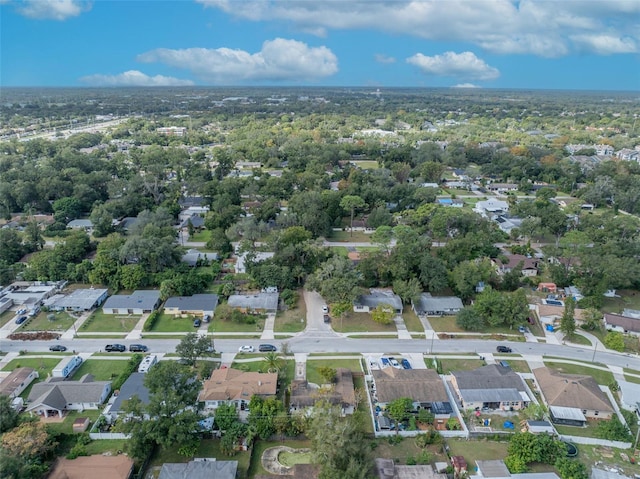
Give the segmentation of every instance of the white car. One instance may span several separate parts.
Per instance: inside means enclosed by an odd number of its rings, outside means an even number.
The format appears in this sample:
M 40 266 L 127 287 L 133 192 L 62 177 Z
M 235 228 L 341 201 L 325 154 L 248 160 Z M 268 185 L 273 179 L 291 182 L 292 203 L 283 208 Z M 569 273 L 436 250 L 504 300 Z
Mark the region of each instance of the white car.
M 388 357 L 389 361 L 392 367 L 399 369 L 403 369 L 402 367 L 396 359 L 392 357 Z
M 253 353 L 254 351 L 254 347 L 250 345 L 244 345 L 239 347 L 238 352 L 243 353 Z
M 328 314 L 329 312 L 328 306 L 326 305 L 325 304 L 322 308 L 323 315 L 324 314 Z

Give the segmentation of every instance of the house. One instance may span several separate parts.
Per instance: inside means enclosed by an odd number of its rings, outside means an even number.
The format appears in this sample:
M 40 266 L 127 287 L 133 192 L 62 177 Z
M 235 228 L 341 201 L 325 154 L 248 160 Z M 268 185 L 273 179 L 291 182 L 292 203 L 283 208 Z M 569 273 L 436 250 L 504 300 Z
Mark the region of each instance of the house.
M 238 461 L 221 461 L 214 458 L 197 458 L 187 463 L 163 463 L 158 479 L 235 479 L 237 473 Z
M 14 398 L 19 396 L 35 379 L 39 378 L 39 374 L 35 369 L 26 367 L 20 367 L 7 374 L 0 382 L 0 395 L 4 395 L 10 398 Z
M 511 231 L 521 227 L 523 220 L 520 218 L 506 214 L 501 214 L 493 217 L 493 221 L 496 222 L 500 230 L 507 234 L 511 234 Z
M 164 307 L 164 313 L 177 316 L 185 316 L 189 315 L 201 317 L 208 316 L 212 318 L 219 299 L 217 294 L 196 294 L 191 296 L 187 296 L 171 297 L 166 300 Z
M 97 410 L 102 403 L 107 399 L 111 391 L 111 381 L 94 381 L 92 375 L 87 374 L 77 381 L 60 380 L 60 378 L 50 378 L 44 382 L 37 383 L 33 386 L 28 398 L 27 412 L 34 412 L 42 416 L 48 417 L 57 415 L 62 418 L 65 411 L 77 410 L 82 411 L 89 409 Z
M 521 377 L 510 368 L 496 364 L 490 364 L 471 371 L 455 371 L 451 373 L 451 383 L 463 408 L 475 410 L 488 409 L 497 409 L 505 411 L 521 410 L 528 406 L 531 400 L 528 395 L 526 386 Z
M 11 298 L 4 297 L 0 297 L 0 315 L 6 311 L 10 309 L 13 304 L 13 299 Z
M 628 316 L 608 313 L 605 313 L 604 317 L 604 321 L 606 329 L 611 331 L 615 331 L 637 335 L 640 335 L 640 319 Z
M 494 198 L 489 199 L 484 201 L 478 201 L 474 207 L 474 211 L 481 215 L 481 216 L 490 218 L 496 215 L 504 214 L 508 211 L 509 207 L 508 203 L 506 201 L 498 200 Z
M 561 479 L 555 472 L 539 472 L 517 473 L 510 473 L 503 460 L 476 460 L 476 474 L 469 477 L 472 479 L 554 479 Z
M 134 461 L 126 455 L 121 455 L 109 456 L 100 454 L 89 456 L 80 456 L 74 459 L 58 458 L 53 468 L 47 477 L 49 479 L 128 479 L 132 476 L 134 465 Z
M 187 128 L 185 127 L 169 126 L 171 127 L 162 127 L 156 128 L 156 133 L 167 136 L 175 136 L 180 137 L 185 136 L 187 132 Z
M 393 459 L 379 458 L 375 458 L 375 473 L 379 479 L 447 479 L 447 474 L 437 472 L 431 464 L 421 465 L 404 465 L 396 464 Z
M 462 208 L 464 205 L 464 201 L 459 199 L 443 198 L 441 198 L 436 200 L 437 203 L 442 206 L 449 207 Z M 449 187 L 453 187 L 451 183 L 450 181 L 447 185 Z
M 3 297 L 12 300 L 14 305 L 23 305 L 26 307 L 32 307 L 39 304 L 54 295 L 61 288 L 61 284 L 55 283 L 44 283 L 36 282 L 32 283 L 26 282 L 16 282 L 9 286 Z
M 203 387 L 198 397 L 198 402 L 203 402 L 206 409 L 214 409 L 223 404 L 233 404 L 240 410 L 245 410 L 254 394 L 264 398 L 275 397 L 278 389 L 278 373 L 245 372 L 237 369 L 229 368 L 221 368 L 213 371 L 211 377 L 203 382 Z
M 149 313 L 156 309 L 160 303 L 160 292 L 157 290 L 138 290 L 128 295 L 113 295 L 107 299 L 103 306 L 103 312 L 106 314 L 132 314 L 139 315 Z
M 194 267 L 201 265 L 207 265 L 214 261 L 218 261 L 219 257 L 218 253 L 212 252 L 204 252 L 197 249 L 189 249 L 182 255 L 181 261 L 189 265 L 189 266 Z
M 533 372 L 543 397 L 549 408 L 551 418 L 554 423 L 581 426 L 586 424 L 587 419 L 610 419 L 615 412 L 606 395 L 591 376 L 571 374 L 564 374 L 552 369 L 544 367 L 534 369 Z
M 136 396 L 139 398 L 142 404 L 148 405 L 150 401 L 150 396 L 148 388 L 144 384 L 145 373 L 137 372 L 133 372 L 122 385 L 115 400 L 106 413 L 107 417 L 112 421 L 122 414 L 124 402 Z
M 84 231 L 90 234 L 93 232 L 93 228 L 94 226 L 91 220 L 87 219 L 74 219 L 67 224 L 67 228 Z
M 520 266 L 521 268 L 522 275 L 528 277 L 535 277 L 538 273 L 539 260 L 536 258 L 518 254 L 509 254 L 491 260 L 496 267 L 498 274 L 503 275 L 510 272 Z
M 237 260 L 235 264 L 235 270 L 236 274 L 243 274 L 247 272 L 246 265 L 247 261 L 251 261 L 255 263 L 261 262 L 273 257 L 276 254 L 272 252 L 261 252 L 249 253 L 245 252 L 237 255 Z
M 463 304 L 460 298 L 453 296 L 434 297 L 429 293 L 422 293 L 417 301 L 412 303 L 412 308 L 417 315 L 435 316 L 450 315 L 454 315 L 463 308 Z
M 180 229 L 185 230 L 189 230 L 189 224 L 196 229 L 200 229 L 204 228 L 204 221 L 205 223 L 204 217 L 200 215 L 195 214 L 183 220 L 180 224 Z
M 344 368 L 336 368 L 336 381 L 329 389 L 313 387 L 305 380 L 295 380 L 291 383 L 290 400 L 290 413 L 306 410 L 313 407 L 319 399 L 325 400 L 332 404 L 340 406 L 342 415 L 344 416 L 354 414 L 356 404 L 352 370 Z
M 636 149 L 628 149 L 626 148 L 621 150 L 616 153 L 616 157 L 620 160 L 625 161 L 633 161 L 640 162 L 640 150 Z
M 356 298 L 353 308 L 354 312 L 364 312 L 368 313 L 381 304 L 387 304 L 392 306 L 395 312 L 399 314 L 402 313 L 403 307 L 402 301 L 400 297 L 389 290 L 371 289 L 369 295 L 362 295 Z
M 538 292 L 556 293 L 557 291 L 557 287 L 555 283 L 539 283 L 537 289 Z
M 437 416 L 442 415 L 441 419 L 448 419 L 453 410 L 451 406 L 442 380 L 435 370 L 427 369 L 412 369 L 408 370 L 388 367 L 372 370 L 374 389 L 374 400 L 377 406 L 384 408 L 393 401 L 400 398 L 412 398 L 414 410 L 427 409 Z
M 249 295 L 232 295 L 229 297 L 227 302 L 229 306 L 248 313 L 273 313 L 277 312 L 279 300 L 279 293 L 260 293 Z
M 88 289 L 78 289 L 73 291 L 69 294 L 58 298 L 47 306 L 52 310 L 57 311 L 77 311 L 75 312 L 89 311 L 101 305 L 108 298 L 108 289 L 103 289 L 90 288 Z
M 514 183 L 491 183 L 486 185 L 486 189 L 489 191 L 502 193 L 512 191 L 518 190 L 518 185 Z

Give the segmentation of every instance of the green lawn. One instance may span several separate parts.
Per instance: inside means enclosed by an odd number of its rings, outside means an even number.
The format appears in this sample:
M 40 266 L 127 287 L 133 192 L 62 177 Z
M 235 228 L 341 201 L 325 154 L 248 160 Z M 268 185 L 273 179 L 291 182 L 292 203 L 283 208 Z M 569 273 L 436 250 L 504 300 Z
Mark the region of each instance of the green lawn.
M 554 425 L 559 434 L 566 435 L 570 435 L 582 437 L 597 437 L 596 432 L 598 428 L 598 421 L 594 420 L 587 420 L 587 426 L 585 427 L 568 426 L 555 424 Z
M 192 235 L 190 235 L 189 240 L 191 242 L 202 242 L 206 243 L 211 237 L 211 231 L 205 230 L 200 230 L 202 231 L 197 231 Z
M 587 346 L 591 346 L 592 344 L 590 340 L 584 336 L 580 335 L 581 334 L 576 333 L 566 342 L 569 342 L 575 344 L 583 345 Z
M 562 363 L 549 362 L 545 361 L 545 366 L 552 368 L 566 374 L 576 374 L 587 375 L 593 377 L 599 385 L 610 385 L 614 380 L 614 376 L 610 371 L 597 369 L 590 367 L 587 365 L 581 365 Z
M 483 460 L 502 459 L 506 457 L 507 453 L 508 442 L 501 442 L 482 440 L 449 439 L 447 443 L 449 447 L 451 456 L 458 455 L 464 457 L 469 467 L 470 472 L 475 469 L 475 460 Z
M 161 314 L 156 321 L 150 332 L 191 332 L 196 330 L 193 325 L 195 317 L 193 316 L 181 317 L 168 314 Z
M 71 328 L 76 319 L 72 317 L 66 312 L 41 312 L 34 318 L 29 317 L 29 318 L 26 322 L 21 325 L 20 330 L 23 331 L 54 331 L 63 332 Z M 53 315 L 53 320 L 48 319 L 50 315 Z
M 306 323 L 306 318 L 307 310 L 302 291 L 299 291 L 299 297 L 295 308 L 284 311 L 278 311 L 275 321 L 274 328 L 274 332 L 298 332 L 304 330 Z
M 635 370 L 625 368 L 624 370 L 625 374 L 625 379 L 629 382 L 640 384 L 640 377 L 630 375 L 632 374 L 636 375 L 640 374 L 640 372 Z
M 15 317 L 15 311 L 8 310 L 0 314 L 0 327 L 4 325 Z
M 378 169 L 379 165 L 377 161 L 373 160 L 355 160 L 350 162 L 353 164 L 353 165 L 365 170 L 368 169 Z
M 222 320 L 214 317 L 213 321 L 209 325 L 208 331 L 215 334 L 215 332 L 248 332 L 261 333 L 264 328 L 265 319 L 258 319 L 255 324 L 242 323 Z
M 76 419 L 81 418 L 88 417 L 90 420 L 89 430 L 94 422 L 95 422 L 101 413 L 101 408 L 97 410 L 73 411 L 69 411 L 64 417 L 63 422 L 57 423 L 48 423 L 46 428 L 55 433 L 73 434 L 73 423 Z
M 306 373 L 308 382 L 320 385 L 326 382 L 319 373 L 320 368 L 324 367 L 339 368 L 344 368 L 352 370 L 354 372 L 361 372 L 361 362 L 357 359 L 333 359 L 315 360 L 309 359 L 306 364 Z
M 408 331 L 413 332 L 424 332 L 424 327 L 418 317 L 415 313 L 410 306 L 406 305 L 405 304 L 402 316 Z
M 117 356 L 118 359 L 110 360 L 89 359 L 83 362 L 80 367 L 76 370 L 71 379 L 78 380 L 86 374 L 92 374 L 95 381 L 108 381 L 113 379 L 126 369 L 129 357 L 127 356 Z
M 348 253 L 349 251 L 347 247 L 341 246 L 334 246 L 330 247 L 330 250 L 334 252 L 339 256 L 348 257 Z
M 387 325 L 374 322 L 369 313 L 356 313 L 352 311 L 347 314 L 345 318 L 332 318 L 332 328 L 338 332 L 398 332 L 393 322 Z
M 604 299 L 604 303 L 602 309 L 604 312 L 611 313 L 620 314 L 624 308 L 639 310 L 640 308 L 640 291 L 630 290 L 617 290 L 616 294 L 621 296 L 612 298 L 606 297 Z
M 85 446 L 88 455 L 103 454 L 112 455 L 116 455 L 119 451 L 123 451 L 127 440 L 124 439 L 120 440 L 95 440 Z
M 105 314 L 102 309 L 98 309 L 83 323 L 79 330 L 81 332 L 118 332 L 127 333 L 133 330 L 134 327 L 140 319 L 141 316 L 137 315 Z
M 409 458 L 417 458 L 423 450 L 416 445 L 415 438 L 404 438 L 399 444 L 390 444 L 388 440 L 380 438 L 371 441 L 372 453 L 374 457 L 379 457 L 393 459 L 395 463 L 406 465 Z M 425 448 L 431 458 L 431 463 L 436 462 L 447 462 L 448 458 L 443 454 L 441 446 L 432 445 Z
M 525 373 L 529 373 L 532 371 L 529 367 L 527 362 L 523 360 L 514 360 L 510 359 L 506 362 L 508 362 L 511 369 L 516 372 Z
M 58 358 L 37 358 L 19 357 L 11 361 L 4 366 L 2 370 L 5 371 L 11 371 L 20 367 L 29 367 L 37 370 L 41 379 L 45 379 L 51 373 L 53 369 L 63 358 L 62 356 Z
M 440 332 L 448 332 L 453 333 L 466 332 L 470 333 L 474 331 L 467 331 L 459 327 L 456 323 L 456 316 L 443 316 L 441 317 L 429 317 L 429 321 L 435 331 Z M 494 334 L 517 335 L 519 334 L 517 328 L 501 327 L 487 327 L 480 331 L 475 333 L 480 334 Z M 517 340 L 514 336 L 513 340 Z
M 310 441 L 291 440 L 279 441 L 265 441 L 257 440 L 254 444 L 251 455 L 251 459 L 247 477 L 255 477 L 258 475 L 268 475 L 268 472 L 262 467 L 261 458 L 265 450 L 277 446 L 287 446 L 295 449 L 306 448 L 310 448 L 311 444 Z M 288 476 L 281 476 L 286 478 Z
M 330 241 L 337 242 L 371 242 L 371 235 L 366 234 L 360 231 L 353 231 L 352 235 L 349 231 L 333 231 L 331 236 L 327 239 Z
M 468 359 L 450 359 L 443 357 L 438 356 L 437 358 L 441 365 L 443 374 L 447 374 L 451 371 L 462 370 L 474 370 L 486 364 L 483 360 L 470 358 Z M 426 357 L 425 362 L 428 368 L 433 368 L 433 364 L 432 359 Z

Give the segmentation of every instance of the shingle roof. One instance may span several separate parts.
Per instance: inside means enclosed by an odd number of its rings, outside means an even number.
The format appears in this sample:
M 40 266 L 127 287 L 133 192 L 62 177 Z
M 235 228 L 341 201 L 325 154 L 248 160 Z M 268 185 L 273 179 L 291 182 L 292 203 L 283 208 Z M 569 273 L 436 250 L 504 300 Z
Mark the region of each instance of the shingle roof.
M 389 304 L 396 310 L 402 310 L 403 307 L 401 298 L 389 291 L 371 290 L 369 295 L 361 295 L 353 302 L 357 306 L 366 306 L 372 309 L 376 308 L 379 304 Z
M 309 387 L 307 381 L 292 381 L 291 390 L 290 405 L 298 407 L 311 407 L 321 398 L 326 400 L 333 404 L 355 405 L 355 393 L 353 381 L 353 375 L 350 369 L 343 368 L 337 368 L 336 373 L 336 382 L 332 391 L 328 392 L 322 392 L 318 389 Z
M 416 402 L 448 402 L 449 400 L 443 383 L 436 371 L 429 369 L 415 369 L 407 370 L 387 367 L 381 370 L 373 370 L 372 373 L 376 387 L 378 401 L 382 403 L 388 403 L 396 399 L 406 397 L 410 398 Z
M 453 371 L 452 374 L 455 378 L 459 390 L 514 389 L 518 391 L 526 391 L 525 385 L 521 377 L 510 368 L 495 364 L 490 364 L 471 371 Z
M 77 308 L 87 310 L 91 309 L 107 292 L 107 289 L 98 289 L 91 288 L 87 289 L 77 289 L 55 301 L 53 305 L 54 307 L 65 308 Z
M 186 310 L 195 311 L 199 310 L 206 311 L 215 310 L 218 303 L 218 295 L 214 294 L 195 294 L 191 296 L 185 296 L 171 297 L 166 300 L 164 307 L 167 308 L 177 308 L 181 310 Z
M 279 294 L 277 293 L 258 293 L 253 295 L 231 295 L 228 300 L 228 305 L 232 307 L 260 310 L 277 310 Z
M 145 373 L 134 372 L 126 380 L 121 387 L 118 395 L 110 409 L 110 413 L 118 413 L 122 408 L 123 402 L 130 399 L 135 395 L 140 399 L 143 404 L 149 404 L 150 400 L 150 396 L 148 388 L 144 384 Z
M 544 367 L 532 370 L 536 379 L 549 406 L 558 406 L 576 408 L 583 410 L 594 410 L 612 413 L 613 409 L 607 397 L 592 377 L 586 375 L 564 374 L 549 368 Z
M 19 367 L 14 370 L 6 377 L 0 383 L 0 395 L 4 395 L 11 396 L 13 392 L 17 390 L 24 382 L 34 371 L 34 368 L 23 367 Z
M 32 388 L 28 398 L 29 405 L 27 411 L 31 410 L 42 404 L 53 407 L 60 410 L 65 409 L 67 404 L 76 403 L 99 403 L 105 387 L 111 381 L 93 381 L 92 375 L 86 375 L 78 381 L 61 381 L 36 383 Z
M 630 317 L 621 315 L 606 313 L 604 316 L 606 323 L 611 325 L 620 327 L 624 329 L 625 331 L 640 332 L 640 319 Z
M 429 293 L 422 293 L 415 306 L 418 312 L 438 311 L 442 311 L 454 309 L 463 309 L 463 304 L 460 298 L 452 296 L 440 297 L 434 297 Z
M 204 382 L 198 400 L 202 402 L 210 400 L 238 400 L 242 399 L 248 402 L 253 395 L 268 396 L 272 396 L 276 394 L 277 390 L 277 381 L 278 377 L 277 373 L 269 373 L 247 372 L 231 368 L 215 369 L 210 378 Z
M 238 461 L 219 461 L 212 457 L 211 459 L 191 461 L 187 463 L 167 463 L 163 464 L 158 479 L 235 479 L 238 465 Z
M 108 298 L 104 303 L 103 308 L 112 309 L 136 309 L 151 310 L 155 308 L 160 298 L 160 294 L 159 290 L 138 290 L 129 295 L 114 295 Z

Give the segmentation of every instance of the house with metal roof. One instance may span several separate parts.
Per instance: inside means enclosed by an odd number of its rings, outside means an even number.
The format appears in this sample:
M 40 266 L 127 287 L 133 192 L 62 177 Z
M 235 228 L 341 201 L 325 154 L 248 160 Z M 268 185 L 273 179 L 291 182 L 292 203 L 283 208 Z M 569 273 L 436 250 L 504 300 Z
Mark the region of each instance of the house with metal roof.
M 274 313 L 278 310 L 279 293 L 264 293 L 260 293 L 241 295 L 232 295 L 229 297 L 227 302 L 229 306 L 248 313 Z
M 113 295 L 107 299 L 103 306 L 103 312 L 106 314 L 133 314 L 138 315 L 150 313 L 158 307 L 160 303 L 160 292 L 157 290 L 138 290 L 128 295 Z
M 428 293 L 422 293 L 417 301 L 412 302 L 412 308 L 417 315 L 437 316 L 448 315 L 454 315 L 464 307 L 461 299 L 454 296 L 447 296 L 435 297 Z
M 221 461 L 215 458 L 197 458 L 187 463 L 163 463 L 158 479 L 235 479 L 237 473 L 238 461 Z
M 0 382 L 0 395 L 4 395 L 10 398 L 14 398 L 19 396 L 35 379 L 39 378 L 39 374 L 35 369 L 26 367 L 19 367 L 7 374 Z
M 102 289 L 90 288 L 88 289 L 78 289 L 73 291 L 69 294 L 57 298 L 48 305 L 51 310 L 58 311 L 89 311 L 101 305 L 108 298 L 108 289 Z
M 376 289 L 371 289 L 370 294 L 358 296 L 354 301 L 353 306 L 354 312 L 364 312 L 368 313 L 375 309 L 382 304 L 387 304 L 393 307 L 394 311 L 399 314 L 402 313 L 403 307 L 401 298 L 390 290 Z
M 64 412 L 73 410 L 82 411 L 89 409 L 96 410 L 108 397 L 111 391 L 111 381 L 94 381 L 92 375 L 87 374 L 77 381 L 68 381 L 61 378 L 50 378 L 44 382 L 37 383 L 33 386 L 28 398 L 26 412 L 34 412 L 44 417 L 56 416 L 63 417 Z
M 463 408 L 475 410 L 488 409 L 496 409 L 506 411 L 513 411 L 525 408 L 531 400 L 528 394 L 527 388 L 522 378 L 510 368 L 496 364 L 490 364 L 471 371 L 451 371 L 451 384 Z
M 544 399 L 549 407 L 551 418 L 554 423 L 574 425 L 584 425 L 587 419 L 610 419 L 615 412 L 607 396 L 591 376 L 575 374 L 565 374 L 553 369 L 542 367 L 533 370 L 535 378 Z
M 185 316 L 189 315 L 202 317 L 206 316 L 213 317 L 219 299 L 217 294 L 196 294 L 191 296 L 185 296 L 171 297 L 167 299 L 164 305 L 164 313 L 178 316 Z

